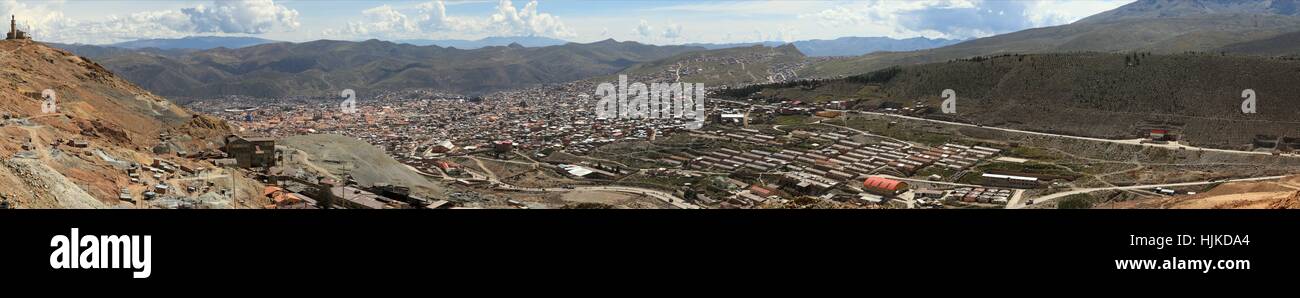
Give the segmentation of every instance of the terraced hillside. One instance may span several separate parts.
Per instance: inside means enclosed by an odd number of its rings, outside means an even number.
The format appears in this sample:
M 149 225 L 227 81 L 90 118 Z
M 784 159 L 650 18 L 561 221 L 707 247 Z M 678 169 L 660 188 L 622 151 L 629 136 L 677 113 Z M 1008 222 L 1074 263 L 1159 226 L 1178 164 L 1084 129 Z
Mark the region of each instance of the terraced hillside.
M 1067 54 L 1008 55 L 892 68 L 857 77 L 806 84 L 769 85 L 751 88 L 732 96 L 752 98 L 751 92 L 761 91 L 764 98 L 812 100 L 827 98 L 858 100 L 860 108 L 875 108 L 886 102 L 909 106 L 918 101 L 937 106 L 943 89 L 953 89 L 958 95 L 958 113 L 954 115 L 932 114 L 927 116 L 985 125 L 1104 138 L 1137 138 L 1145 135 L 1143 129 L 1153 122 L 1179 127 L 1184 140 L 1199 146 L 1248 149 L 1255 135 L 1300 137 L 1300 77 L 1300 60 L 1258 57 L 1225 56 L 1215 53 L 1162 55 L 1141 53 L 1124 54 L 1082 53 Z M 1241 113 L 1242 91 L 1250 88 L 1257 93 L 1258 114 Z
M 703 83 L 710 86 L 730 86 L 787 81 L 800 77 L 799 72 L 808 60 L 795 46 L 788 44 L 783 46 L 769 47 L 758 45 L 747 47 L 690 52 L 664 59 L 636 65 L 619 73 L 635 75 L 648 75 L 663 81 L 673 82 L 677 81 L 697 83 Z

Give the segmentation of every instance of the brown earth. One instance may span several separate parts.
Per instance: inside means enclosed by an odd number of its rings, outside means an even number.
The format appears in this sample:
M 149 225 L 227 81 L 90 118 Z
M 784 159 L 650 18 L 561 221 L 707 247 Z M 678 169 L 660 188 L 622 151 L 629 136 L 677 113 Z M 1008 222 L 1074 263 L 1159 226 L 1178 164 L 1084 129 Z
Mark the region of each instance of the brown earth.
M 1100 205 L 1095 208 L 1144 209 L 1294 209 L 1300 208 L 1300 176 L 1292 176 L 1278 181 L 1244 182 L 1225 183 L 1207 192 L 1191 195 L 1145 199 L 1140 199 Z
M 175 153 L 154 154 L 152 148 L 161 145 L 189 152 L 217 149 L 219 138 L 230 132 L 226 124 L 218 119 L 192 113 L 119 77 L 93 61 L 31 40 L 0 40 L 0 116 L 0 160 L 0 195 L 21 208 L 99 208 L 129 205 L 116 199 L 119 191 L 130 186 L 125 168 L 132 163 L 148 165 L 158 158 L 193 168 L 213 167 L 209 162 L 178 157 Z M 42 112 L 42 90 L 54 91 L 55 113 Z M 84 141 L 88 146 L 84 148 L 69 146 L 70 141 Z

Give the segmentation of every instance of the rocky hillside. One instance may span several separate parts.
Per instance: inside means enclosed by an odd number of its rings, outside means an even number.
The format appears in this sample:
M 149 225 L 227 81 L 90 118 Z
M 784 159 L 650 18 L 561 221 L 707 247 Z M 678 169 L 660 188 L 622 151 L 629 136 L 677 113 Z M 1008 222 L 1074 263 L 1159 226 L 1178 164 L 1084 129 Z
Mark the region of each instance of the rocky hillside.
M 1088 52 L 1147 52 L 1171 54 L 1191 51 L 1212 52 L 1234 44 L 1272 38 L 1279 35 L 1300 30 L 1300 16 L 1295 9 L 1297 0 L 1142 0 L 1065 25 L 1037 28 L 972 40 L 941 48 L 920 51 L 877 53 L 848 60 L 818 63 L 805 72 L 822 76 L 852 75 L 899 65 L 939 62 L 970 57 L 1009 54 Z
M 178 158 L 176 152 L 197 152 L 217 149 L 219 137 L 230 132 L 222 121 L 192 113 L 121 78 L 94 61 L 30 40 L 0 40 L 0 100 L 0 186 L 0 195 L 21 208 L 93 208 L 130 206 L 118 199 L 125 187 L 134 199 L 154 183 L 146 186 L 144 182 L 154 182 L 148 173 L 142 183 L 131 183 L 126 170 L 132 164 L 150 165 L 157 158 L 190 168 L 212 167 L 206 162 Z M 53 93 L 54 111 L 43 110 L 42 92 Z
M 1300 12 L 1297 8 L 1299 1 L 1293 0 L 1140 0 L 1107 12 L 1100 13 L 1081 20 L 1080 23 L 1094 23 L 1133 19 L 1174 18 L 1212 14 L 1267 15 L 1300 16 Z
M 342 181 L 349 177 L 355 179 L 357 183 L 363 186 L 373 186 L 377 184 L 387 184 L 409 187 L 414 195 L 432 198 L 446 197 L 444 185 L 420 174 L 413 169 L 399 162 L 377 147 L 358 139 L 340 135 L 301 135 L 282 139 L 283 144 L 289 151 L 286 167 L 300 169 L 318 176 L 328 177 Z

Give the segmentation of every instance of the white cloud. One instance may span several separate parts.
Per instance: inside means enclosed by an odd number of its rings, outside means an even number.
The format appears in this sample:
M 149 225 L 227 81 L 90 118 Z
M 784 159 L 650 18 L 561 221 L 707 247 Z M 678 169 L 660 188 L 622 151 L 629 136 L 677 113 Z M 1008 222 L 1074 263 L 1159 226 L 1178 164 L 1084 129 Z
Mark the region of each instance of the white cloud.
M 510 0 L 500 0 L 494 14 L 489 17 L 489 25 L 488 30 L 492 33 L 502 35 L 540 36 L 561 37 L 571 37 L 575 34 L 566 27 L 559 17 L 546 13 L 538 12 L 538 2 L 534 0 L 525 5 L 523 9 L 517 9 Z
M 815 20 L 824 27 L 835 28 L 850 26 L 883 36 L 898 37 L 924 36 L 929 37 L 962 38 L 983 37 L 1037 27 L 1067 24 L 1088 16 L 1121 6 L 1134 0 L 1104 0 L 1082 1 L 1052 0 L 1001 1 L 987 0 L 940 0 L 888 1 L 877 0 L 835 6 L 815 13 L 801 15 L 802 18 Z
M 1133 2 L 1133 0 L 1103 0 L 1081 1 L 1061 1 L 1035 0 L 1028 5 L 1025 16 L 1033 23 L 1035 27 L 1048 26 L 1052 26 L 1071 23 L 1095 14 L 1114 9 L 1129 3 Z
M 144 38 L 168 38 L 181 37 L 198 33 L 239 34 L 258 34 L 279 30 L 290 31 L 299 27 L 298 12 L 268 0 L 220 0 L 193 7 L 174 10 L 146 10 L 123 16 L 109 15 L 102 20 L 82 21 L 65 17 L 62 13 L 64 2 L 59 1 L 28 4 L 10 0 L 0 1 L 0 11 L 19 16 L 20 20 L 37 39 L 56 42 L 107 43 Z
M 639 23 L 634 32 L 637 35 L 644 38 L 652 38 L 654 35 L 654 31 L 653 26 L 650 25 L 648 21 L 642 19 Z
M 0 1 L 0 12 L 10 15 L 21 16 L 18 20 L 19 26 L 30 33 L 43 34 L 48 32 L 47 28 L 58 27 L 66 27 L 75 23 L 68 20 L 57 6 L 59 3 L 54 3 L 38 2 L 38 4 L 32 4 L 20 2 L 13 0 Z
M 297 11 L 275 3 L 271 0 L 217 0 L 210 6 L 202 5 L 192 8 L 185 8 L 180 11 L 190 17 L 192 27 L 190 31 L 201 33 L 235 33 L 258 34 L 265 33 L 277 28 L 292 30 L 300 27 Z
M 237 35 L 254 34 L 276 39 L 300 41 L 318 38 L 349 39 L 479 38 L 489 36 L 521 35 L 543 36 L 588 42 L 608 38 L 637 40 L 649 43 L 716 42 L 738 42 L 758 40 L 826 39 L 847 36 L 862 36 L 970 38 L 1067 23 L 1125 4 L 1133 0 L 978 0 L 716 1 L 680 2 L 639 1 L 632 8 L 616 5 L 544 2 L 551 8 L 566 4 L 575 16 L 551 14 L 535 0 L 497 0 L 463 1 L 423 0 L 412 2 L 373 3 L 347 0 L 350 13 L 342 13 L 335 9 L 317 10 L 321 5 L 304 5 L 304 16 L 292 8 L 300 2 L 285 0 L 187 0 L 183 2 L 136 1 L 108 4 L 101 2 L 0 0 L 0 11 L 15 14 L 39 40 L 58 42 L 106 43 L 145 38 L 168 38 L 202 34 L 217 35 Z M 111 12 L 97 12 L 104 7 L 111 7 Z M 612 8 L 624 13 L 605 13 Z M 583 12 L 590 5 L 595 13 Z
M 780 39 L 776 41 L 791 42 L 797 41 L 796 40 L 795 36 L 799 34 L 798 31 L 787 26 L 781 26 L 776 34 Z
M 663 33 L 663 37 L 670 40 L 675 40 L 681 37 L 682 29 L 682 25 L 673 23 L 669 23 L 666 27 Z
M 652 12 L 692 13 L 723 14 L 737 16 L 759 16 L 786 15 L 815 12 L 824 6 L 825 1 L 813 1 L 803 0 L 801 1 L 734 1 L 689 3 L 655 7 L 646 10 Z
M 632 33 L 637 39 L 643 42 L 650 42 L 658 40 L 669 41 L 676 41 L 683 37 L 683 25 L 670 21 L 663 26 L 663 30 L 661 31 L 656 30 L 656 26 L 652 25 L 648 20 L 641 19 L 633 30 Z
M 801 18 L 814 19 L 824 27 L 833 28 L 855 27 L 862 31 L 871 32 L 879 36 L 904 37 L 924 36 L 929 37 L 947 37 L 944 33 L 932 30 L 920 30 L 907 27 L 903 19 L 904 14 L 931 9 L 948 9 L 971 8 L 977 5 L 973 2 L 978 0 L 927 0 L 905 1 L 886 1 L 876 0 L 844 5 L 840 5 L 814 13 L 801 15 Z
M 473 20 L 448 15 L 445 1 L 441 0 L 428 2 L 417 5 L 417 18 L 420 28 L 428 33 L 434 33 L 448 31 L 464 31 L 476 27 L 481 27 L 481 25 L 476 25 Z M 455 3 L 465 3 L 463 2 L 452 2 Z
M 446 6 L 452 5 L 441 0 L 417 4 L 408 11 L 409 15 L 390 5 L 383 5 L 361 11 L 361 21 L 350 22 L 343 28 L 334 28 L 323 30 L 321 34 L 328 38 L 421 38 L 442 37 L 463 38 L 475 35 L 516 36 L 542 36 L 562 38 L 575 36 L 558 17 L 547 13 L 538 12 L 538 1 L 531 1 L 521 8 L 516 8 L 510 0 L 500 0 L 491 15 L 477 18 L 450 15 Z M 463 4 L 463 2 L 452 2 L 452 4 Z
M 363 21 L 357 22 L 349 22 L 345 30 L 346 34 L 355 35 L 364 35 L 384 37 L 394 37 L 409 33 L 418 32 L 419 30 L 415 21 L 388 5 L 383 5 L 362 11 Z

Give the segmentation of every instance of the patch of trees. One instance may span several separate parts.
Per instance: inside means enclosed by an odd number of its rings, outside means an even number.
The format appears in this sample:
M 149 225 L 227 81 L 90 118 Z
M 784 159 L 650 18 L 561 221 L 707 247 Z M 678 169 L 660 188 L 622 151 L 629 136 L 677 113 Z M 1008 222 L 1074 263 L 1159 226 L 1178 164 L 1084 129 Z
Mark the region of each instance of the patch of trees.
M 756 93 L 765 89 L 779 89 L 798 88 L 806 90 L 816 89 L 819 87 L 837 79 L 802 79 L 800 80 L 776 83 L 750 85 L 741 87 L 729 87 L 718 91 L 717 95 L 729 98 L 747 98 Z
M 1147 52 L 1136 52 L 1129 54 L 1125 55 L 1125 62 L 1126 66 L 1132 66 L 1130 67 L 1140 66 L 1142 59 L 1147 57 L 1151 53 Z
M 1064 198 L 1057 205 L 1057 209 L 1090 209 L 1093 205 L 1092 200 L 1093 200 L 1092 196 L 1085 194 L 1074 194 L 1076 195 L 1071 195 Z
M 882 84 L 890 81 L 903 71 L 900 67 L 896 66 L 864 74 L 852 76 L 845 78 L 845 81 L 864 84 Z

